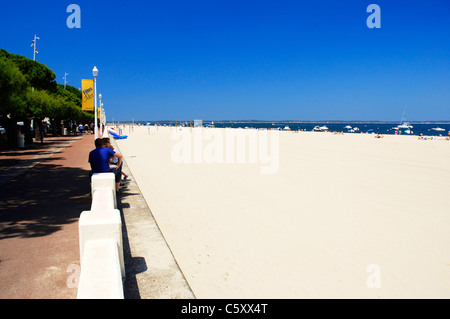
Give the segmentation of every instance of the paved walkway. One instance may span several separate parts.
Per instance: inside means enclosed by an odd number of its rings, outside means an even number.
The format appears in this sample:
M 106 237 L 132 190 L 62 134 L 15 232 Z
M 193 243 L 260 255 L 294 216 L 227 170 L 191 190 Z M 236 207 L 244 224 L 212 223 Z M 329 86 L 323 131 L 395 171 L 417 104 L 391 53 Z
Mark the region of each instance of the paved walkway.
M 94 135 L 47 138 L 44 144 L 35 143 L 32 147 L 23 150 L 5 151 L 0 152 L 0 299 L 76 299 L 77 291 L 73 284 L 79 270 L 80 258 L 79 254 L 78 221 L 81 212 L 89 209 L 91 202 L 88 174 L 90 168 L 87 160 L 89 152 L 94 148 Z M 118 203 L 122 213 L 127 279 L 124 284 L 125 298 L 195 298 L 186 282 L 152 216 L 150 211 L 137 186 L 132 179 L 124 187 L 123 193 L 118 198 Z

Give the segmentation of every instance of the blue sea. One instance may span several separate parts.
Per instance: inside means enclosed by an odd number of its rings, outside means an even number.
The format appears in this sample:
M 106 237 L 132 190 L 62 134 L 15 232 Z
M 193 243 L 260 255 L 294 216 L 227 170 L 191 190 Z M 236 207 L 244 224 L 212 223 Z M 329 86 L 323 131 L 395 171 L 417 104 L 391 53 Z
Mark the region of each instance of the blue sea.
M 203 126 L 212 126 L 222 128 L 226 127 L 237 128 L 251 128 L 278 129 L 283 130 L 288 127 L 292 130 L 299 130 L 312 131 L 315 126 L 327 126 L 331 132 L 337 131 L 338 132 L 357 134 L 369 132 L 370 133 L 378 133 L 386 135 L 393 135 L 400 130 L 402 135 L 407 135 L 405 129 L 395 130 L 393 128 L 401 124 L 400 123 L 390 122 L 334 122 L 330 121 L 314 122 L 300 122 L 286 121 L 282 122 L 278 121 L 274 122 L 264 121 L 203 121 Z M 410 122 L 409 124 L 413 126 L 411 135 L 419 136 L 421 134 L 424 136 L 448 136 L 450 128 L 450 122 Z M 189 122 L 181 121 L 159 121 L 158 124 L 163 125 L 173 125 L 178 124 L 189 125 Z M 345 126 L 350 126 L 359 129 L 354 132 L 350 132 Z M 439 131 L 431 130 L 434 128 L 441 128 L 446 131 Z M 148 121 L 153 125 L 157 121 Z

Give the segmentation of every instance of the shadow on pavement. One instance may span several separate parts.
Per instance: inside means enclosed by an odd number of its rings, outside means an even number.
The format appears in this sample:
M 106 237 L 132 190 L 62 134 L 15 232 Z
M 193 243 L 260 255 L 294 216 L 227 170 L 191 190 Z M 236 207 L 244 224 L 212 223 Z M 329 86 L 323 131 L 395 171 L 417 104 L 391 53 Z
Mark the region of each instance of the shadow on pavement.
M 26 171 L 0 187 L 0 239 L 17 237 L 26 238 L 45 236 L 61 229 L 66 224 L 77 222 L 82 211 L 89 210 L 91 201 L 88 171 L 82 169 L 62 167 L 58 165 L 45 164 L 45 169 L 38 169 L 34 168 Z

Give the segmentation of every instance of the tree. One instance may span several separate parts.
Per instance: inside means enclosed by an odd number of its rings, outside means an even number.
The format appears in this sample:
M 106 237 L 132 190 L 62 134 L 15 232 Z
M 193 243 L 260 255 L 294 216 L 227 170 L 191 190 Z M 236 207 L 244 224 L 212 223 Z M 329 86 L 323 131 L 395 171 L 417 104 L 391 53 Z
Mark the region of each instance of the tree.
M 58 84 L 57 85 L 56 94 L 64 97 L 66 100 L 74 102 L 76 104 L 81 107 L 82 103 L 82 92 L 79 90 L 71 86 L 67 85 L 66 84 L 66 89 L 64 89 L 64 85 Z
M 0 57 L 0 117 L 5 116 L 10 113 L 15 111 L 17 104 L 18 100 L 26 91 L 27 86 L 27 82 L 25 78 L 18 68 L 13 62 Z
M 46 66 L 37 62 L 22 56 L 8 53 L 5 49 L 0 49 L 0 125 L 6 128 L 8 136 L 8 147 L 13 148 L 17 143 L 17 121 L 24 121 L 25 144 L 33 143 L 30 124 L 33 119 L 36 136 L 38 136 L 42 120 L 47 117 L 51 120 L 54 135 L 58 135 L 62 132 L 61 121 L 69 126 L 70 122 L 91 123 L 94 115 L 81 110 L 82 102 L 82 92 L 74 87 L 58 85 L 55 81 L 55 73 Z
M 17 137 L 16 133 L 17 129 L 17 124 L 18 112 L 21 112 L 25 105 L 24 98 L 27 87 L 27 81 L 16 65 L 12 62 L 0 56 L 0 125 L 6 129 L 8 147 L 13 147 L 17 142 Z
M 0 57 L 2 56 L 15 63 L 21 72 L 25 77 L 30 86 L 34 88 L 39 90 L 56 91 L 56 87 L 57 83 L 55 81 L 56 76 L 53 71 L 43 64 L 20 55 L 12 54 L 3 49 L 0 49 Z

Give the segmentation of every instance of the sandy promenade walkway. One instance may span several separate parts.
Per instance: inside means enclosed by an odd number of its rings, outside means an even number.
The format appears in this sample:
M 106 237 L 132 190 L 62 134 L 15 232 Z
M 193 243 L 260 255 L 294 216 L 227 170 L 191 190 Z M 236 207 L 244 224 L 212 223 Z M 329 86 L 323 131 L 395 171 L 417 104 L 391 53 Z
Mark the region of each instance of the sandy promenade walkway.
M 244 155 L 236 141 L 234 155 L 228 147 L 227 129 L 205 129 L 200 132 L 185 127 L 184 134 L 174 128 L 135 127 L 127 140 L 116 141 L 121 152 L 191 288 L 198 298 L 450 298 L 450 141 L 438 140 L 423 141 L 411 136 L 387 136 L 377 140 L 373 135 L 300 132 L 275 132 L 247 140 Z M 250 130 L 232 130 L 245 135 Z

